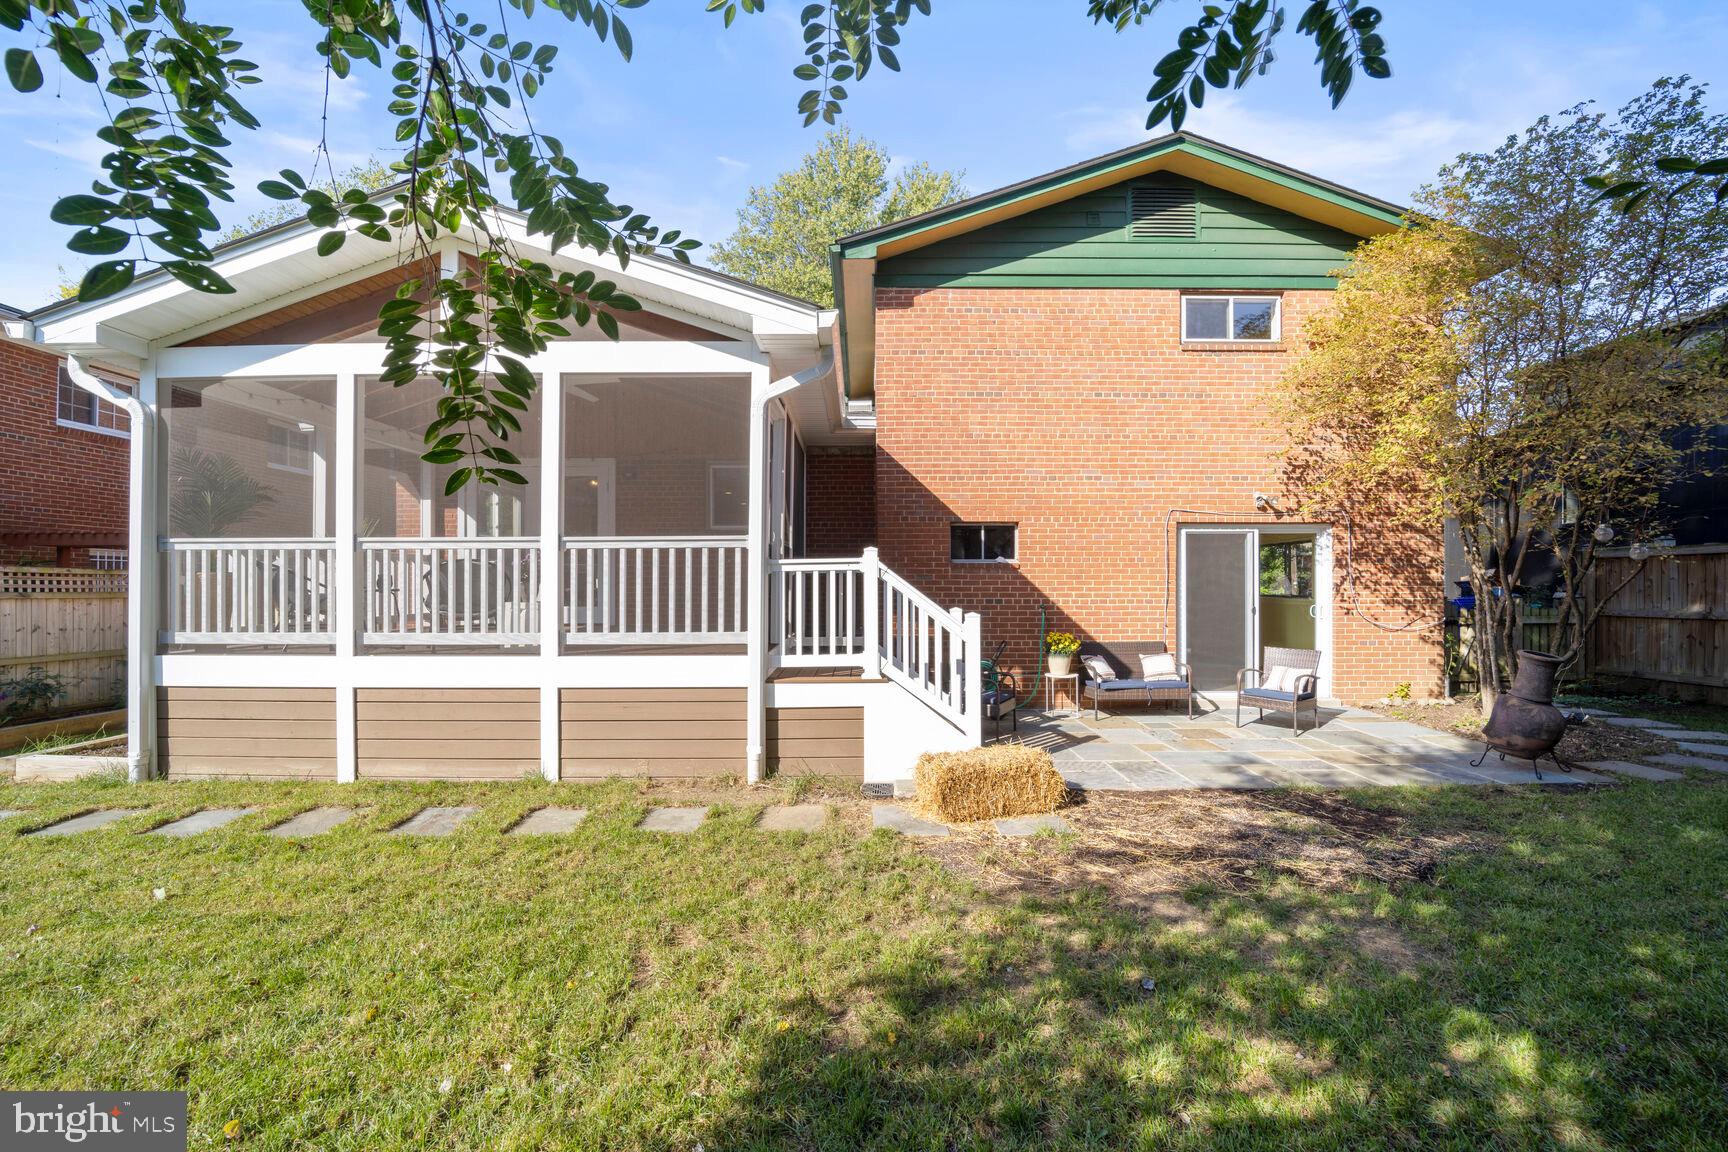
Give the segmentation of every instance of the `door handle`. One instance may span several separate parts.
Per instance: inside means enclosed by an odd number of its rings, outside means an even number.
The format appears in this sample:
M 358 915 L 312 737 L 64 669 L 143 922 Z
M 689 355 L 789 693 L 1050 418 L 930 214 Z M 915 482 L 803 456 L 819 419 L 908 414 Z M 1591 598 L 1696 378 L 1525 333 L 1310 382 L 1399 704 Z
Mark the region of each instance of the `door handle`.
M 1309 604 L 1307 611 L 1309 616 L 1313 619 L 1318 619 L 1318 604 Z

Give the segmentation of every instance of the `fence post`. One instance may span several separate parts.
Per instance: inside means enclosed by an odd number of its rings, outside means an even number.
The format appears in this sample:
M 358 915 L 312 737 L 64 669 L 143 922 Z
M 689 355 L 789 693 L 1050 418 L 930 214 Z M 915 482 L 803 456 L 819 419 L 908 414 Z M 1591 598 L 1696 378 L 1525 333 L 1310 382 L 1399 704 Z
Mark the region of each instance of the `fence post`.
M 872 546 L 863 549 L 861 560 L 862 585 L 861 590 L 863 635 L 862 672 L 865 679 L 881 679 L 880 613 L 881 609 L 880 580 L 881 568 L 878 549 Z
M 964 644 L 962 678 L 965 693 L 964 708 L 968 735 L 973 747 L 983 746 L 982 667 L 982 646 L 981 615 L 976 612 L 967 612 L 963 618 Z

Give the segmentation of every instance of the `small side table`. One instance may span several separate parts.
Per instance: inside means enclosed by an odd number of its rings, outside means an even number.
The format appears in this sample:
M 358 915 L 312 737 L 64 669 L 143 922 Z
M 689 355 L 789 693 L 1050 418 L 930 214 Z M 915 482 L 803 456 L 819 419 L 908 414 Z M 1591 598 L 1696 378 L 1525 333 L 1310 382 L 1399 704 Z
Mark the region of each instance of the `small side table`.
M 1046 712 L 1054 712 L 1054 684 L 1058 681 L 1072 682 L 1070 697 L 1072 705 L 1071 711 L 1078 715 L 1080 711 L 1079 684 L 1081 674 L 1074 672 L 1059 675 L 1046 672 L 1045 686 Z

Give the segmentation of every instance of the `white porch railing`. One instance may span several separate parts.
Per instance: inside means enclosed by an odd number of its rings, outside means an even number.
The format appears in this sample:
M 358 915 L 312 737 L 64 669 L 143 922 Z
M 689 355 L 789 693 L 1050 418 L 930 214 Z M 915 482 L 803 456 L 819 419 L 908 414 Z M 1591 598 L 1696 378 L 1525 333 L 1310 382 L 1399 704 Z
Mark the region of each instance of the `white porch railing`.
M 164 643 L 285 644 L 327 645 L 334 642 L 333 602 L 335 548 L 331 541 L 302 539 L 202 539 L 180 538 L 158 541 L 165 568 L 165 609 L 161 638 Z
M 539 643 L 540 544 L 538 538 L 471 538 L 368 539 L 358 542 L 365 562 L 359 595 L 364 598 L 361 640 L 368 645 L 422 645 L 531 646 Z
M 861 666 L 866 676 L 892 679 L 978 742 L 982 742 L 982 645 L 980 616 L 942 607 L 879 562 L 873 547 L 857 560 L 779 560 L 772 565 L 774 594 L 770 607 L 770 639 L 776 646 L 776 663 L 784 667 Z
M 565 637 L 569 644 L 616 644 L 745 643 L 748 632 L 747 599 L 749 592 L 747 545 L 745 537 L 684 537 L 680 538 L 584 537 L 564 540 Z

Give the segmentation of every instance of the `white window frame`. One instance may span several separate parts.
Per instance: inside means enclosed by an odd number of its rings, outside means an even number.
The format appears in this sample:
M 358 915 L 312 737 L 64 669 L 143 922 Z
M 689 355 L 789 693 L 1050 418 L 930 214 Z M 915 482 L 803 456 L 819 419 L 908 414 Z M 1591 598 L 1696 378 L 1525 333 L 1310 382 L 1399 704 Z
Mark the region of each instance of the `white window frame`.
M 1206 343 L 1232 343 L 1254 346 L 1281 342 L 1281 297 L 1275 295 L 1196 293 L 1182 296 L 1181 301 L 1181 340 L 1185 342 Z M 1191 336 L 1188 331 L 1189 301 L 1225 301 L 1228 305 L 1226 316 L 1226 331 L 1233 334 L 1235 330 L 1234 311 L 1238 303 L 1272 304 L 1271 334 L 1264 338 L 1240 338 L 1230 335 L 1223 337 L 1211 337 Z
M 55 401 L 55 424 L 60 427 L 125 439 L 130 439 L 130 422 L 121 409 L 101 398 L 80 388 L 70 377 L 66 366 L 63 361 L 58 367 Z M 88 402 L 95 422 L 69 418 L 65 413 L 70 407 L 69 398 L 80 403 Z M 129 392 L 131 385 L 103 377 L 105 382 Z M 103 423 L 106 416 L 113 423 Z
M 950 522 L 950 545 L 949 562 L 954 564 L 1013 565 L 1019 563 L 1018 536 L 1018 523 L 1001 521 L 975 522 Z M 1010 557 L 1000 557 L 988 558 L 982 556 L 984 533 L 993 528 L 1008 529 L 1012 534 L 1014 555 Z M 964 558 L 953 556 L 953 534 L 955 529 L 975 529 L 979 534 L 980 558 Z
M 749 463 L 740 461 L 721 461 L 708 463 L 708 505 L 707 520 L 710 531 L 743 533 L 748 530 L 748 498 L 746 498 L 744 521 L 734 524 L 717 523 L 715 515 L 715 494 L 719 489 L 717 476 L 723 470 L 732 469 L 738 472 L 737 485 L 743 485 L 748 492 L 749 476 Z
M 312 475 L 317 457 L 316 444 L 316 429 L 309 430 L 301 427 L 299 422 L 272 419 L 268 421 L 270 439 L 267 444 L 266 461 L 268 468 L 298 475 Z M 279 463 L 273 458 L 276 454 L 277 444 L 274 437 L 279 428 L 303 440 L 306 465 L 302 467 L 287 463 Z M 284 459 L 292 457 L 285 444 Z
M 89 565 L 92 569 L 108 571 L 128 571 L 128 550 L 124 548 L 88 548 Z

